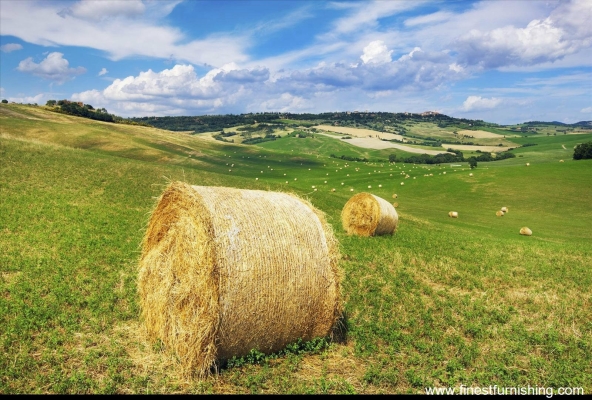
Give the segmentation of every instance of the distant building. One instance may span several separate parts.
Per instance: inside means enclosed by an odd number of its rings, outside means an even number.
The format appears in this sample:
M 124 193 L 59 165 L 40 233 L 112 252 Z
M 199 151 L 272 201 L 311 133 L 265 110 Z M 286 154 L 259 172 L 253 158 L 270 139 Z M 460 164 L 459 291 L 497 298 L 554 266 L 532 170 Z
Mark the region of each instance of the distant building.
M 432 116 L 439 115 L 440 113 L 436 111 L 427 111 L 420 114 L 422 116 Z

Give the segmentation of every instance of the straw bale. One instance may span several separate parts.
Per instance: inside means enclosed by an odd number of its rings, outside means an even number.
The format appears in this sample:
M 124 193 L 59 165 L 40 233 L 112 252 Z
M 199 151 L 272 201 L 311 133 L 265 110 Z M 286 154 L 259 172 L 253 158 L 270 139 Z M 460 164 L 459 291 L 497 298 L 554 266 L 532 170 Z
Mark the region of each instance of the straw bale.
M 496 216 L 500 217 L 504 215 L 504 212 L 499 210 L 496 212 Z
M 452 211 L 451 211 L 448 213 L 449 217 L 454 218 L 458 218 L 458 212 Z
M 393 194 L 392 197 L 393 198 L 395 199 L 399 197 L 398 196 L 397 194 Z
M 395 233 L 398 223 L 398 215 L 394 207 L 387 201 L 375 195 L 366 192 L 362 192 L 351 197 L 342 210 L 341 215 L 342 223 L 343 227 L 348 234 L 354 234 L 362 236 L 371 236 Z
M 501 208 L 501 211 L 505 213 L 509 212 L 508 211 L 508 208 L 504 206 L 504 207 Z
M 532 230 L 527 227 L 522 227 L 520 230 L 520 234 L 522 235 L 531 236 L 532 234 Z
M 181 182 L 172 182 L 161 195 L 152 214 L 143 240 L 138 275 L 138 288 L 141 317 L 152 339 L 162 341 L 167 348 L 176 354 L 185 373 L 206 376 L 222 360 L 247 355 L 253 348 L 265 353 L 276 352 L 298 339 L 307 340 L 330 335 L 342 311 L 338 244 L 322 213 L 306 201 L 292 194 L 220 187 L 191 186 Z

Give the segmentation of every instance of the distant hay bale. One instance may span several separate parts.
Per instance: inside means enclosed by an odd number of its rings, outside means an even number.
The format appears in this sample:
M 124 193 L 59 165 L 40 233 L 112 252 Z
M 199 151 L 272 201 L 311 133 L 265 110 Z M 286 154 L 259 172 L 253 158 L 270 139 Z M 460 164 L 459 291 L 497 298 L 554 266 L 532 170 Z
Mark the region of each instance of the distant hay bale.
M 395 232 L 398 222 L 398 216 L 396 210 L 390 203 L 383 199 L 370 193 L 362 192 L 351 197 L 342 210 L 341 217 L 343 227 L 348 234 L 354 234 L 362 236 L 371 236 L 387 234 L 391 234 Z
M 505 213 L 509 212 L 508 211 L 508 208 L 504 206 L 505 207 L 501 207 L 501 211 Z
M 398 196 L 397 194 L 393 194 L 392 197 L 393 198 L 395 199 L 399 197 Z
M 404 182 L 401 182 L 400 185 L 403 186 L 404 184 Z
M 393 207 L 397 208 L 399 205 L 399 203 L 398 202 L 394 202 L 393 205 Z
M 458 212 L 452 211 L 451 211 L 448 213 L 449 217 L 454 218 L 458 218 Z
M 278 351 L 294 341 L 328 336 L 342 312 L 338 244 L 322 213 L 306 201 L 287 193 L 217 187 L 193 186 L 180 182 L 172 182 L 161 195 L 152 214 L 143 240 L 138 275 L 138 291 L 142 319 L 152 340 L 160 339 L 166 347 L 176 353 L 185 373 L 205 376 L 221 360 L 247 355 L 253 348 L 266 354 Z
M 473 175 L 473 173 L 470 173 L 469 176 L 472 177 Z
M 531 236 L 532 234 L 532 230 L 527 227 L 522 227 L 520 230 L 520 234 L 522 235 Z
M 504 212 L 499 210 L 496 212 L 496 216 L 500 217 L 504 215 Z
M 565 161 L 563 160 L 559 160 L 559 162 L 563 163 Z
M 530 163 L 526 163 L 526 166 L 530 166 Z

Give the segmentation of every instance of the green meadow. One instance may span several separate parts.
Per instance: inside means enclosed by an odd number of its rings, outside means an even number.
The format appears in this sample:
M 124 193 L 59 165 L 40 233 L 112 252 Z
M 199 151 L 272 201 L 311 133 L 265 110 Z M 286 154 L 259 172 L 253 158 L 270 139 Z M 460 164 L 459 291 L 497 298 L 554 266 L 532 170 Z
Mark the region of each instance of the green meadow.
M 388 164 L 390 151 L 362 149 L 329 137 L 284 138 L 255 145 L 240 145 L 146 127 L 105 123 L 54 113 L 39 107 L 2 103 L 0 115 L 0 393 L 4 394 L 297 393 L 425 393 L 425 387 L 569 387 L 592 393 L 592 160 L 572 160 L 574 145 L 592 140 L 592 134 L 564 135 L 534 135 L 509 139 L 517 144 L 536 143 L 514 150 L 517 158 L 481 163 L 471 171 L 467 163 L 432 165 Z M 161 345 L 147 340 L 140 321 L 136 281 L 141 240 L 157 196 L 175 179 L 193 184 L 291 192 L 306 198 L 326 214 L 340 244 L 345 304 L 345 337 L 295 344 L 278 354 L 264 355 L 254 350 L 249 356 L 220 365 L 219 371 L 204 379 L 183 377 L 174 355 Z M 399 225 L 394 235 L 363 238 L 344 234 L 339 213 L 349 198 L 360 191 L 372 193 L 398 205 Z M 333 158 L 329 155 L 368 158 L 368 163 Z M 518 234 L 523 225 L 534 231 L 531 237 Z M 496 211 L 505 205 L 510 210 L 502 217 L 496 217 Z M 459 218 L 448 218 L 448 211 L 458 211 Z

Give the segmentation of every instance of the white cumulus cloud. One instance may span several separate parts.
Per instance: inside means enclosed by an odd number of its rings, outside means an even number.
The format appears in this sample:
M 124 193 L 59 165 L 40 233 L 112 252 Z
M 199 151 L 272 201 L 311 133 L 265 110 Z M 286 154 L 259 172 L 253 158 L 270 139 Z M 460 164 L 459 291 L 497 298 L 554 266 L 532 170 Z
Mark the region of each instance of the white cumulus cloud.
M 108 70 L 106 68 L 102 68 L 100 72 L 99 71 L 98 76 L 100 76 L 104 75 L 108 73 Z
M 52 52 L 47 55 L 47 57 L 38 64 L 33 61 L 32 57 L 29 57 L 19 63 L 17 70 L 21 72 L 28 73 L 41 77 L 45 79 L 52 80 L 60 84 L 72 79 L 76 76 L 85 73 L 86 71 L 85 67 L 69 68 L 69 62 L 63 58 L 63 54 L 58 52 Z
M 464 102 L 462 108 L 465 111 L 471 111 L 492 109 L 498 106 L 502 101 L 502 99 L 493 97 L 491 98 L 484 98 L 480 96 L 469 96 Z
M 73 5 L 73 6 L 61 12 L 62 15 L 69 14 L 79 18 L 93 20 L 97 21 L 105 18 L 114 17 L 132 17 L 142 15 L 145 11 L 146 7 L 141 0 L 112 1 L 82 0 Z
M 391 56 L 393 51 L 388 49 L 384 42 L 381 40 L 371 41 L 363 50 L 365 52 L 360 57 L 365 64 L 370 63 L 386 63 L 392 61 Z
M 0 46 L 0 50 L 3 52 L 8 53 L 14 51 L 19 50 L 23 48 L 22 45 L 15 43 L 10 43 Z
M 578 52 L 592 45 L 592 25 L 588 21 L 592 13 L 592 2 L 585 0 L 561 3 L 546 19 L 533 19 L 523 28 L 509 25 L 484 32 L 478 29 L 472 29 L 466 34 L 456 40 L 455 45 L 458 51 L 461 62 L 486 68 L 495 68 L 507 66 L 527 66 L 560 60 L 567 56 Z

